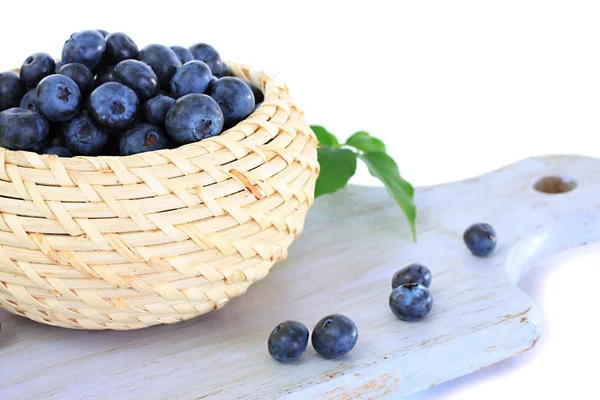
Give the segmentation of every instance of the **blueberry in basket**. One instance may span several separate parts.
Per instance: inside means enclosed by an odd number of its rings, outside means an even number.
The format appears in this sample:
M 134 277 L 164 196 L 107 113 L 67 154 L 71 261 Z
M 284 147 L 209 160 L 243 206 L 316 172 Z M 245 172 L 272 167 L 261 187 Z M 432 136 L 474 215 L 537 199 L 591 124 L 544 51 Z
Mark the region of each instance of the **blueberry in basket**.
M 28 109 L 29 110 L 38 112 L 37 103 L 36 89 L 34 88 L 27 92 L 22 98 L 19 105 L 20 108 Z
M 248 117 L 254 111 L 255 103 L 255 99 L 250 87 L 239 78 L 231 77 L 223 77 L 213 82 L 210 86 L 209 95 L 218 103 L 222 110 L 224 118 L 224 122 L 226 129 L 234 125 Z
M 64 138 L 65 146 L 68 150 L 74 154 L 90 156 L 99 155 L 103 154 L 111 134 L 104 128 L 95 123 L 90 117 L 87 112 L 82 112 L 75 118 L 63 124 L 62 129 L 62 137 Z
M 71 63 L 62 66 L 57 73 L 63 75 L 70 77 L 78 86 L 82 96 L 86 97 L 90 94 L 94 87 L 94 77 L 90 70 L 84 65 L 79 63 Z
M 217 102 L 207 95 L 201 94 L 189 94 L 178 99 L 169 109 L 166 116 L 166 127 L 168 132 L 172 139 L 178 143 L 183 144 L 195 142 L 205 138 L 217 135 L 221 132 L 224 122 L 223 114 Z
M 171 97 L 164 95 L 159 95 L 144 103 L 143 108 L 143 114 L 146 121 L 151 124 L 159 126 L 165 126 L 166 115 L 171 106 L 175 103 L 175 99 Z
M 24 85 L 20 79 L 19 75 L 11 71 L 0 73 L 0 111 L 2 111 L 14 107 L 18 107 L 22 97 L 26 92 Z
M 119 146 L 121 155 L 125 156 L 150 151 L 164 149 L 169 147 L 169 137 L 161 128 L 148 124 L 139 124 L 137 125 L 120 136 Z
M 38 113 L 30 110 L 19 108 L 12 108 L 0 112 L 0 146 L 10 149 L 28 149 L 44 139 L 49 134 L 49 124 L 47 120 Z
M 157 95 L 159 89 L 158 78 L 150 66 L 140 61 L 130 59 L 119 62 L 114 68 L 113 75 L 116 81 L 125 85 L 133 90 L 141 103 Z
M 45 77 L 54 73 L 56 66 L 55 60 L 47 53 L 35 53 L 27 58 L 22 65 L 20 71 L 20 78 L 22 82 L 28 90 L 36 87 L 39 82 Z
M 0 73 L 0 145 L 12 150 L 22 150 L 65 157 L 80 156 L 126 156 L 151 151 L 176 147 L 218 135 L 249 116 L 258 103 L 262 102 L 264 94 L 244 78 L 234 77 L 232 71 L 223 61 L 215 48 L 205 43 L 198 43 L 189 47 L 152 44 L 140 49 L 132 38 L 124 33 L 92 29 L 73 33 L 64 44 L 60 60 L 55 60 L 49 53 L 37 52 L 26 58 L 17 74 L 11 71 Z

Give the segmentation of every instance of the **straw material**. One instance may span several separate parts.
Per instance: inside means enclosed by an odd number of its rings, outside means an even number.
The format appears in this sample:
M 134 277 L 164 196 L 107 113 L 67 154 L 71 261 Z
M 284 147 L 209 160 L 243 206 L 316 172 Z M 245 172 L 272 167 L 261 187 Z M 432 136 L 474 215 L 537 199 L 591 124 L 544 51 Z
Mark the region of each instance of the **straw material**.
M 314 199 L 314 187 L 319 168 L 316 151 L 317 140 L 289 95 L 287 88 L 262 72 L 229 63 L 235 75 L 249 79 L 265 92 L 265 100 L 248 119 L 218 136 L 175 149 L 144 153 L 126 157 L 85 157 L 65 158 L 0 148 L 0 305 L 9 311 L 38 322 L 67 328 L 127 330 L 186 320 L 222 307 L 231 299 L 244 293 L 252 283 L 265 277 L 274 263 L 286 257 L 288 246 L 302 231 L 305 216 Z

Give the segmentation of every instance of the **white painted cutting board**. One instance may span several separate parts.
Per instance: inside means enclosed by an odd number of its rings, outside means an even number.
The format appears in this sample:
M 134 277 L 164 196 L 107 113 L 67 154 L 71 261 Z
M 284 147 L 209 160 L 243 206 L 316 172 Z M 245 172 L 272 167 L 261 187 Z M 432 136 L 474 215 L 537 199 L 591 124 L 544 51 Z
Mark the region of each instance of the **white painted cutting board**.
M 275 266 L 270 275 L 222 310 L 185 322 L 135 331 L 77 331 L 41 325 L 0 310 L 0 399 L 236 399 L 347 399 L 396 398 L 475 371 L 532 348 L 540 336 L 538 310 L 515 284 L 539 257 L 600 238 L 596 217 L 600 215 L 600 160 L 573 156 L 558 156 L 528 159 L 481 177 L 462 182 L 417 189 L 418 243 L 412 243 L 403 215 L 383 188 L 353 187 L 319 199 L 309 214 L 304 233 L 292 246 L 288 260 Z M 357 347 L 344 358 L 332 361 L 319 358 L 310 346 L 299 362 L 287 365 L 273 361 L 265 348 L 269 332 L 281 321 L 295 318 L 310 327 L 328 313 L 343 313 L 354 319 L 360 331 Z M 432 270 L 433 311 L 423 322 L 409 323 L 396 319 L 387 307 L 392 273 L 413 261 L 422 263 Z M 492 257 L 482 259 L 472 256 L 461 242 L 465 227 L 479 221 L 491 223 L 497 230 L 499 245 Z M 535 191 L 532 186 L 541 176 L 566 175 L 577 181 L 577 187 L 568 193 L 548 194 Z

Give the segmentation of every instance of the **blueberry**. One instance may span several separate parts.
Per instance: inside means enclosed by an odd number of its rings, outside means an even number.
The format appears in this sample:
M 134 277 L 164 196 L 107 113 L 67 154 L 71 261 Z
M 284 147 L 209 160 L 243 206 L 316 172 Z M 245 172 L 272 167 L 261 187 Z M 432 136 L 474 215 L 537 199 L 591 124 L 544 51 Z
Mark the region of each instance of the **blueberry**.
M 395 316 L 404 321 L 412 321 L 421 319 L 429 313 L 432 307 L 433 301 L 430 292 L 425 286 L 415 283 L 400 285 L 393 290 L 389 298 L 389 306 Z
M 75 116 L 79 110 L 82 102 L 82 97 L 77 83 L 72 79 L 64 75 L 50 75 L 43 79 L 38 85 L 36 91 L 38 109 L 49 121 L 56 122 L 61 122 L 69 120 Z
M 171 50 L 173 50 L 179 60 L 182 64 L 184 64 L 190 61 L 194 60 L 194 58 L 190 51 L 186 48 L 181 46 L 170 46 Z
M 268 350 L 271 356 L 278 361 L 283 362 L 293 361 L 299 358 L 306 350 L 309 338 L 309 331 L 305 325 L 296 321 L 285 321 L 277 326 L 271 333 L 268 340 Z
M 91 117 L 95 122 L 103 127 L 113 131 L 120 130 L 126 130 L 133 124 L 136 118 L 139 106 L 139 101 L 137 96 L 133 90 L 122 84 L 114 82 L 108 82 L 95 89 L 91 94 L 88 101 L 88 109 Z
M 95 30 L 86 30 L 74 34 L 68 39 L 64 45 L 62 53 L 62 60 L 64 64 L 73 63 L 80 63 L 84 65 L 92 71 L 95 71 L 96 67 L 100 65 L 104 55 L 106 47 L 106 43 L 102 34 Z
M 193 93 L 204 93 L 207 89 L 211 81 L 212 75 L 209 67 L 203 62 L 194 60 L 185 64 L 177 70 L 171 81 L 171 93 L 177 98 Z
M 52 146 L 43 150 L 43 154 L 54 154 L 60 157 L 72 157 L 73 155 L 67 148 L 60 146 Z
M 213 75 L 220 75 L 227 69 L 221 58 L 218 52 L 211 46 L 207 44 L 203 43 L 198 43 L 194 45 L 189 47 L 189 51 L 190 51 L 195 60 L 203 61 L 208 65 L 211 70 Z
M 422 285 L 428 288 L 430 286 L 432 277 L 429 269 L 422 265 L 416 263 L 412 263 L 406 267 L 396 272 L 392 280 L 392 289 L 393 289 L 404 284 L 408 284 L 417 283 Z
M 240 78 L 247 86 L 251 89 L 255 99 L 255 103 L 258 104 L 263 102 L 264 100 L 264 93 L 258 88 L 252 84 L 249 80 Z
M 131 59 L 137 59 L 139 53 L 139 49 L 133 40 L 125 34 L 120 32 L 114 32 L 105 37 L 106 43 L 106 60 L 114 64 L 116 64 L 124 60 Z
M 225 121 L 225 129 L 233 126 L 247 117 L 254 111 L 255 101 L 252 91 L 243 81 L 238 78 L 230 77 L 219 78 L 219 79 L 211 84 L 208 94 L 218 103 L 222 110 Z
M 211 97 L 203 94 L 189 94 L 178 99 L 170 108 L 166 116 L 166 127 L 169 134 L 174 141 L 180 144 L 195 142 L 199 140 L 220 134 L 223 127 L 223 115 L 219 106 Z
M 312 345 L 316 352 L 322 356 L 329 359 L 333 359 L 344 355 L 354 348 L 358 339 L 358 329 L 352 320 L 344 315 L 334 314 L 325 317 L 318 322 L 314 328 L 312 334 Z
M 142 49 L 139 53 L 139 59 L 149 65 L 154 71 L 158 78 L 160 86 L 164 89 L 169 88 L 170 81 L 178 68 L 182 65 L 173 50 L 165 46 L 156 44 L 150 44 Z
M 82 64 L 78 63 L 71 63 L 65 65 L 60 69 L 58 73 L 69 77 L 74 80 L 77 84 L 83 97 L 88 97 L 94 87 L 94 76 L 88 68 Z
M 78 154 L 90 156 L 103 154 L 108 141 L 111 134 L 94 123 L 87 112 L 83 111 L 77 117 L 62 125 L 62 134 L 65 143 L 65 147 L 74 154 Z
M 105 83 L 111 82 L 115 82 L 116 80 L 114 76 L 114 70 L 115 66 L 113 65 L 106 65 L 101 68 L 98 72 L 95 78 L 95 87 L 99 87 Z
M 114 77 L 116 81 L 125 85 L 134 90 L 140 101 L 144 101 L 155 96 L 158 92 L 159 89 L 157 76 L 149 65 L 137 60 L 124 60 L 115 66 L 114 71 Z
M 169 148 L 169 137 L 161 128 L 148 124 L 138 124 L 131 129 L 121 135 L 119 143 L 120 155 L 126 156 L 139 153 Z
M 57 73 L 64 64 L 62 61 L 63 60 L 59 60 L 55 62 L 55 71 L 53 72 Z
M 497 241 L 496 233 L 491 225 L 484 223 L 478 223 L 471 226 L 464 232 L 463 237 L 465 244 L 473 254 L 480 257 L 484 257 L 490 255 L 495 249 Z
M 25 88 L 20 79 L 17 73 L 10 71 L 0 73 L 0 111 L 15 107 L 18 107 L 21 99 L 25 93 Z
M 109 32 L 105 30 L 101 29 L 100 29 L 95 30 L 100 33 L 105 39 L 109 34 Z
M 166 115 L 169 109 L 176 100 L 168 96 L 163 95 L 159 95 L 149 100 L 144 104 L 143 109 L 145 119 L 148 123 L 159 126 L 165 126 Z
M 32 89 L 25 94 L 21 100 L 19 107 L 33 111 L 38 111 L 37 102 L 36 89 Z
M 15 150 L 25 150 L 30 148 L 44 139 L 49 134 L 49 122 L 40 114 L 30 110 L 19 108 L 11 108 L 0 112 L 0 146 Z
M 56 64 L 53 58 L 48 53 L 35 53 L 27 58 L 22 65 L 20 71 L 20 78 L 27 89 L 35 88 L 40 81 L 47 76 L 55 73 Z

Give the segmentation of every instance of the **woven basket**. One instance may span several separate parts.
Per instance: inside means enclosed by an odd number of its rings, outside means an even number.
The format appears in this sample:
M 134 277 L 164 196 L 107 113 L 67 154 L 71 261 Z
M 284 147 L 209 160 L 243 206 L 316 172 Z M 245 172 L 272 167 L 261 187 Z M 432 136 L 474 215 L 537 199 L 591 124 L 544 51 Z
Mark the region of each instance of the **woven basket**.
M 314 186 L 319 169 L 316 150 L 317 140 L 289 95 L 287 88 L 262 72 L 230 63 L 234 75 L 249 79 L 265 92 L 265 101 L 246 120 L 218 136 L 171 150 L 164 150 L 123 157 L 85 157 L 65 158 L 0 148 L 0 305 L 8 311 L 42 323 L 68 328 L 126 330 L 182 321 L 222 308 L 229 300 L 244 293 L 252 283 L 265 277 L 274 263 L 287 257 L 288 245 L 301 233 L 306 213 L 313 201 Z

